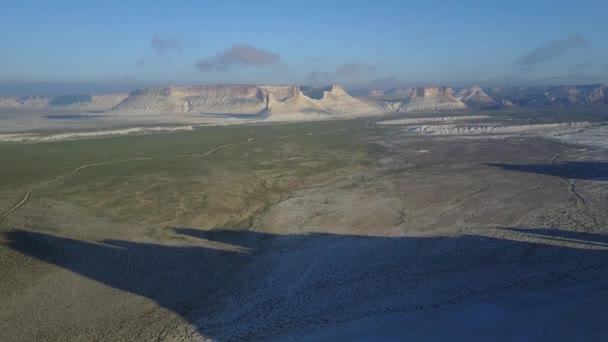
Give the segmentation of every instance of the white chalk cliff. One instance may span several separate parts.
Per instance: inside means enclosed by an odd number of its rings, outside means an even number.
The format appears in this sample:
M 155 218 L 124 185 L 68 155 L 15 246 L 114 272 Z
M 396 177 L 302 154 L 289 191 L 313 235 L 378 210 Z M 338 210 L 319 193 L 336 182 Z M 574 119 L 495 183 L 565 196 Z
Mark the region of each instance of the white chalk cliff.
M 320 98 L 313 98 L 304 94 L 299 86 L 266 86 L 244 85 L 223 85 L 215 86 L 175 87 L 136 90 L 125 99 L 110 110 L 117 112 L 152 113 L 173 113 L 263 115 L 269 119 L 278 120 L 301 119 L 335 115 L 352 116 L 368 114 L 378 114 L 386 111 L 384 106 L 373 101 L 355 98 L 349 95 L 339 86 L 331 86 L 319 90 L 321 94 Z
M 381 90 L 374 90 L 370 92 L 370 97 L 386 103 L 395 112 L 428 111 L 454 110 L 467 108 L 467 105 L 453 95 L 453 90 L 448 87 L 433 86 L 431 87 L 404 88 L 393 89 L 385 91 Z
M 343 118 L 374 115 L 392 112 L 438 111 L 460 110 L 470 108 L 602 106 L 608 105 L 608 87 L 604 85 L 503 88 L 486 88 L 474 87 L 461 89 L 455 94 L 452 88 L 440 86 L 370 90 L 367 97 L 352 97 L 340 86 L 336 85 L 320 88 L 292 86 L 228 85 L 183 86 L 181 87 L 147 88 L 134 91 L 129 94 L 43 96 L 13 97 L 0 97 L 0 113 L 70 113 L 107 112 L 115 114 L 137 114 L 143 117 L 150 113 L 158 116 L 183 114 L 203 116 L 237 115 L 242 119 L 263 119 L 269 121 L 312 120 L 331 118 Z
M 483 88 L 476 86 L 462 89 L 456 94 L 456 99 L 457 99 L 464 103 L 468 106 L 473 107 L 490 107 L 497 106 L 500 104 L 481 89 Z

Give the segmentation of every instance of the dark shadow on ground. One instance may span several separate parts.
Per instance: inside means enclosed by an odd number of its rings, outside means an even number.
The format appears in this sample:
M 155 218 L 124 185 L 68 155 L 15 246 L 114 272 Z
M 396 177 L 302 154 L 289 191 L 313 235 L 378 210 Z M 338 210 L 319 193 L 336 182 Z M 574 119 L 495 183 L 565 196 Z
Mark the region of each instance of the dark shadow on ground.
M 505 233 L 532 234 L 537 238 L 569 238 L 577 240 L 577 247 L 560 246 L 470 235 L 451 237 L 377 237 L 313 233 L 309 234 L 277 235 L 257 232 L 224 230 L 208 231 L 186 228 L 174 228 L 177 240 L 190 246 L 182 246 L 110 240 L 94 243 L 36 232 L 16 230 L 4 234 L 9 248 L 39 260 L 52 264 L 111 287 L 150 299 L 184 318 L 201 333 L 217 340 L 273 338 L 289 332 L 336 325 L 353 320 L 393 312 L 423 312 L 498 292 L 511 290 L 524 285 L 544 293 L 573 279 L 561 276 L 578 270 L 576 281 L 587 282 L 594 274 L 608 263 L 608 252 L 591 249 L 608 241 L 606 234 L 574 233 L 551 229 L 503 228 Z
M 559 239 L 570 240 L 574 242 L 580 242 L 591 245 L 602 245 L 608 247 L 608 235 L 595 233 L 571 231 L 547 228 L 539 228 L 533 229 L 502 227 L 501 229 L 524 234 L 528 234 L 550 239 Z
M 571 179 L 590 180 L 596 179 L 608 180 L 608 163 L 604 162 L 582 162 L 577 161 L 573 162 L 567 162 L 552 164 L 509 164 L 491 163 L 485 165 L 501 168 L 506 170 L 542 174 Z

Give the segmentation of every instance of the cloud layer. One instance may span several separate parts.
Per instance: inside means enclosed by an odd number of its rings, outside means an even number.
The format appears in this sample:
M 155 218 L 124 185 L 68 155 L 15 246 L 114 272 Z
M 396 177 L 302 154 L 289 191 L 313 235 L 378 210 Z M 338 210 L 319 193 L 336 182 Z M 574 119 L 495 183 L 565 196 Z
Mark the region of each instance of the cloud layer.
M 274 52 L 258 48 L 250 45 L 243 44 L 239 44 L 233 46 L 214 56 L 205 57 L 196 63 L 196 68 L 202 72 L 217 71 L 226 71 L 237 66 L 254 66 L 275 65 L 280 63 L 281 59 L 280 55 Z
M 348 78 L 361 76 L 366 75 L 375 71 L 375 67 L 367 64 L 357 63 L 346 63 L 337 67 L 335 73 L 337 78 Z
M 143 67 L 151 60 L 158 58 L 168 63 L 171 61 L 172 54 L 176 53 L 181 54 L 186 50 L 197 44 L 186 40 L 180 35 L 174 35 L 157 33 L 150 39 L 148 51 L 135 61 L 135 65 L 139 67 Z
M 328 72 L 324 72 L 314 71 L 308 74 L 305 78 L 304 83 L 310 85 L 325 85 L 330 84 L 334 82 L 334 78 L 332 74 Z
M 335 72 L 330 72 L 314 71 L 309 73 L 304 80 L 305 83 L 311 85 L 324 85 L 339 82 L 356 80 L 359 78 L 364 78 L 373 74 L 377 70 L 374 66 L 362 63 L 345 63 L 335 68 Z
M 164 55 L 167 53 L 172 51 L 179 52 L 183 51 L 188 45 L 182 37 L 178 35 L 170 35 L 156 34 L 151 40 L 150 45 L 154 51 L 160 55 Z
M 523 67 L 533 67 L 552 60 L 570 51 L 588 46 L 589 44 L 588 40 L 584 37 L 578 34 L 575 34 L 559 40 L 550 42 L 531 51 L 515 60 L 514 64 Z

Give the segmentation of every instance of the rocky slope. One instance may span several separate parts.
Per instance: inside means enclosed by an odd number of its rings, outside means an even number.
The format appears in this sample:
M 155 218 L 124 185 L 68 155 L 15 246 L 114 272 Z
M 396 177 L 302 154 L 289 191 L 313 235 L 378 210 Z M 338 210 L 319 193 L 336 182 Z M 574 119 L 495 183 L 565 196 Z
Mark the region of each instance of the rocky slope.
M 0 97 L 0 113 L 71 113 L 104 112 L 149 115 L 184 114 L 201 115 L 232 115 L 241 118 L 252 118 L 278 121 L 289 120 L 307 120 L 380 114 L 390 112 L 437 111 L 459 110 L 469 108 L 491 109 L 500 108 L 552 108 L 590 106 L 608 106 L 608 85 L 532 87 L 493 88 L 476 87 L 455 89 L 441 86 L 369 90 L 366 97 L 352 97 L 338 84 L 322 88 L 291 86 L 218 85 L 180 87 L 148 88 L 137 90 L 129 94 L 89 95 L 69 95 L 50 97 L 33 96 L 27 97 Z
M 269 92 L 255 86 L 195 86 L 188 87 L 148 88 L 134 91 L 124 100 L 112 108 L 113 111 L 126 112 L 138 112 L 145 113 L 154 112 L 175 113 L 190 112 L 224 114 L 256 114 L 267 107 Z
M 507 103 L 522 107 L 563 107 L 586 106 L 603 106 L 608 105 L 608 86 L 604 85 L 583 85 L 579 86 L 550 86 L 528 87 L 496 88 L 490 88 L 485 90 L 489 96 L 500 102 Z
M 173 87 L 157 89 L 144 89 L 133 92 L 119 104 L 113 107 L 111 111 L 122 112 L 151 113 L 176 113 L 219 114 L 262 115 L 271 119 L 281 120 L 286 119 L 301 119 L 332 115 L 355 115 L 383 113 L 386 109 L 383 105 L 369 100 L 355 98 L 347 94 L 340 86 L 312 89 L 309 96 L 304 94 L 299 86 L 266 86 L 244 85 L 225 85 L 219 86 Z
M 499 102 L 492 98 L 480 87 L 476 86 L 469 88 L 464 88 L 458 91 L 456 98 L 466 104 L 467 106 L 472 107 L 486 108 L 499 106 Z
M 476 86 L 468 88 L 461 88 L 456 91 L 448 87 L 435 87 L 380 89 L 370 90 L 367 97 L 374 100 L 383 102 L 396 111 L 425 111 L 448 110 L 467 108 L 477 108 L 488 109 L 514 107 L 531 108 L 553 108 L 587 106 L 608 106 L 608 85 L 583 85 L 581 86 L 553 86 L 531 87 L 483 88 Z
M 383 102 L 391 107 L 391 109 L 397 112 L 423 111 L 454 110 L 467 108 L 467 105 L 453 95 L 453 90 L 448 87 L 432 86 L 434 87 L 401 88 L 386 90 L 374 90 L 370 92 L 370 98 Z

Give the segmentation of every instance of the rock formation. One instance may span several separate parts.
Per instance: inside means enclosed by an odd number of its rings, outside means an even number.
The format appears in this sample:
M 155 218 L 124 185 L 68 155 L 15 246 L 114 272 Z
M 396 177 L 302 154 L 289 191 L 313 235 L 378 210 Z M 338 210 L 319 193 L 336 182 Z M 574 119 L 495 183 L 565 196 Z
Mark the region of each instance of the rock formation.
M 460 89 L 455 93 L 452 88 L 440 86 L 409 88 L 379 89 L 371 90 L 366 97 L 352 97 L 341 86 L 335 85 L 324 87 L 238 85 L 206 85 L 181 87 L 147 88 L 134 91 L 129 94 L 91 95 L 69 95 L 50 97 L 37 96 L 21 97 L 0 97 L 0 113 L 21 113 L 25 112 L 40 113 L 72 113 L 105 112 L 148 115 L 146 114 L 163 115 L 183 114 L 202 115 L 237 115 L 241 118 L 265 119 L 271 121 L 306 120 L 373 115 L 391 112 L 439 111 L 459 110 L 467 108 L 477 108 L 488 109 L 509 107 L 514 108 L 552 108 L 582 106 L 608 106 L 608 87 L 604 85 L 535 87 L 489 88 L 473 87 Z
M 431 111 L 454 110 L 467 108 L 466 104 L 454 97 L 452 88 L 436 86 L 430 87 L 404 88 L 391 89 L 386 91 L 375 90 L 370 93 L 370 97 L 390 105 L 393 110 L 399 112 L 422 111 Z
M 477 86 L 469 88 L 463 88 L 457 93 L 456 98 L 466 104 L 467 106 L 472 107 L 484 108 L 493 107 L 499 106 L 499 103 L 484 92 L 482 88 Z
M 586 106 L 603 106 L 608 105 L 608 86 L 604 85 L 582 85 L 578 86 L 549 86 L 527 87 L 495 88 L 486 90 L 488 95 L 501 102 L 521 107 L 540 108 Z
M 281 120 L 286 119 L 313 118 L 319 116 L 377 114 L 385 111 L 384 106 L 378 104 L 374 101 L 355 98 L 349 95 L 339 86 L 331 86 L 317 90 L 322 94 L 317 99 L 305 95 L 299 86 L 266 86 L 244 85 L 223 85 L 219 86 L 174 87 L 155 89 L 144 89 L 133 92 L 123 101 L 111 109 L 116 112 L 159 113 L 235 114 L 248 114 L 253 115 L 262 113 L 273 119 Z

